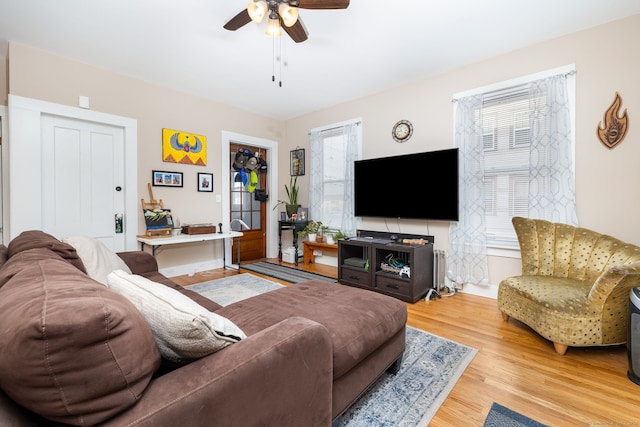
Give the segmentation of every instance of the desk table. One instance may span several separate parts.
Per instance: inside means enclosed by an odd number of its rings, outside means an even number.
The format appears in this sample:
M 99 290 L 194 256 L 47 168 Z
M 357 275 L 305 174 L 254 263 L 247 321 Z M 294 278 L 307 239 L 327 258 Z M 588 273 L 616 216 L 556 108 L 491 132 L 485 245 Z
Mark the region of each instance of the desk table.
M 240 237 L 244 234 L 241 232 L 232 231 L 225 233 L 197 234 L 194 235 L 182 234 L 176 236 L 158 237 L 150 237 L 142 235 L 137 236 L 137 241 L 140 242 L 140 247 L 143 252 L 145 245 L 150 245 L 152 254 L 155 258 L 156 250 L 162 246 L 167 245 L 218 240 L 222 240 L 223 248 L 223 265 L 226 269 L 226 252 L 225 243 L 226 239 L 238 238 L 237 250 L 238 266 L 240 265 Z

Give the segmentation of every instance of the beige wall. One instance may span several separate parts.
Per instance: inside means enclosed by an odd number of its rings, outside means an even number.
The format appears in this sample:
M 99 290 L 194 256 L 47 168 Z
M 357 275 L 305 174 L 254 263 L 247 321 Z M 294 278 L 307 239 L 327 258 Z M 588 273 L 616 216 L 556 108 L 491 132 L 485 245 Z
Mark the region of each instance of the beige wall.
M 7 74 L 8 72 L 8 62 L 6 57 L 0 56 L 0 105 L 7 106 L 8 82 Z
M 358 117 L 363 121 L 363 154 L 365 158 L 452 147 L 453 111 L 451 102 L 453 94 L 494 83 L 570 64 L 576 64 L 577 76 L 576 185 L 579 221 L 581 225 L 640 245 L 640 228 L 634 225 L 640 214 L 640 197 L 635 190 L 635 184 L 640 182 L 640 169 L 637 165 L 640 153 L 638 118 L 640 114 L 640 54 L 640 14 L 629 18 L 577 33 L 454 70 L 385 92 L 336 106 L 282 123 L 251 114 L 244 111 L 178 93 L 19 45 L 12 45 L 10 52 L 10 93 L 75 106 L 79 95 L 89 96 L 94 110 L 136 118 L 139 126 L 139 194 L 146 197 L 150 170 L 168 168 L 185 172 L 185 187 L 195 186 L 196 168 L 162 163 L 160 156 L 160 133 L 163 126 L 208 135 L 210 151 L 209 165 L 201 170 L 213 171 L 217 178 L 222 172 L 215 154 L 220 148 L 220 130 L 226 130 L 277 141 L 280 145 L 280 164 L 288 165 L 289 148 L 297 146 L 308 149 L 308 133 L 310 129 Z M 178 215 L 185 221 L 219 221 L 219 204 L 214 203 L 214 194 L 221 194 L 218 185 L 213 196 L 154 187 L 155 197 L 164 199 L 168 207 L 180 208 Z M 605 148 L 596 137 L 596 128 L 617 90 L 630 117 L 630 129 L 623 143 L 612 150 Z M 362 228 L 436 235 L 436 248 L 446 249 L 448 244 L 448 222 L 366 220 Z M 496 285 L 504 276 L 519 273 L 520 263 L 517 259 L 490 257 L 490 281 Z M 407 144 L 396 144 L 390 136 L 391 126 L 400 119 L 412 120 L 415 134 Z M 300 178 L 302 205 L 308 204 L 308 174 Z M 423 193 L 412 185 L 406 185 L 407 197 L 417 200 Z M 279 170 L 280 183 L 288 182 L 288 167 Z
M 155 199 L 162 199 L 164 203 L 182 223 L 222 222 L 228 224 L 228 220 L 223 221 L 221 217 L 222 204 L 216 201 L 216 195 L 221 195 L 221 174 L 229 171 L 222 170 L 221 147 L 221 131 L 227 131 L 277 141 L 283 140 L 283 123 L 223 105 L 116 74 L 23 45 L 11 43 L 9 53 L 9 90 L 11 94 L 61 104 L 77 107 L 79 95 L 90 97 L 91 110 L 137 119 L 138 126 L 138 197 L 149 201 L 147 183 L 151 182 L 151 170 L 165 170 L 183 172 L 184 188 L 152 187 Z M 162 162 L 161 139 L 162 128 L 176 129 L 207 136 L 207 166 L 201 167 Z M 220 245 L 198 243 L 173 247 L 169 250 L 163 250 L 157 257 L 162 268 L 210 260 L 214 250 L 218 258 L 223 258 Z M 212 172 L 214 176 L 214 193 L 196 192 L 197 172 Z M 138 229 L 142 232 L 145 228 L 141 214 Z
M 287 122 L 287 136 L 290 141 L 306 141 L 308 129 L 359 116 L 363 121 L 363 158 L 431 150 L 452 147 L 453 120 L 452 97 L 456 93 L 570 64 L 576 64 L 577 107 L 576 116 L 576 186 L 579 222 L 581 226 L 612 235 L 628 242 L 640 245 L 640 229 L 635 223 L 640 216 L 640 196 L 634 186 L 640 182 L 640 124 L 640 79 L 637 74 L 640 67 L 640 14 L 632 17 L 527 48 L 454 70 L 382 93 L 317 112 Z M 611 151 L 596 138 L 596 129 L 618 90 L 630 117 L 630 129 L 623 143 Z M 434 234 L 436 248 L 446 249 L 448 245 L 448 222 L 366 220 L 362 228 L 385 231 Z M 489 261 L 490 283 L 497 284 L 503 277 L 520 273 L 520 260 L 492 256 Z M 390 134 L 392 124 L 401 119 L 412 120 L 414 133 L 409 143 L 396 144 Z M 407 197 L 417 201 L 422 192 L 409 182 L 405 187 Z M 481 294 L 486 292 L 481 289 L 473 289 Z

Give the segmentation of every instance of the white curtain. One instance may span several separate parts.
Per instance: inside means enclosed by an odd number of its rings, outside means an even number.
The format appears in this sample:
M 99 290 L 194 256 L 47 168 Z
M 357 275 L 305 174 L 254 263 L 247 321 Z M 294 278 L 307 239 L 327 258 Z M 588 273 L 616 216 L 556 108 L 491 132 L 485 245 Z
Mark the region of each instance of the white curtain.
M 528 89 L 531 138 L 530 142 L 528 216 L 551 221 L 577 225 L 572 141 L 571 128 L 571 114 L 566 74 L 559 74 L 531 82 Z M 482 139 L 482 118 L 483 96 L 489 94 L 481 94 L 458 99 L 456 105 L 455 144 L 459 149 L 460 182 L 459 187 L 459 221 L 451 223 L 449 232 L 450 244 L 448 259 L 448 279 L 456 283 L 488 284 L 487 245 L 486 238 L 484 168 L 484 147 Z
M 566 74 L 561 74 L 532 82 L 529 88 L 531 123 L 529 194 L 529 217 L 574 225 L 578 225 L 575 198 L 573 156 L 570 111 Z
M 320 220 L 319 215 L 321 215 L 324 198 L 323 172 L 324 168 L 323 139 L 321 131 L 312 131 L 310 134 L 310 146 L 309 169 L 310 177 L 309 212 L 309 219 Z
M 457 100 L 456 109 L 454 143 L 459 149 L 459 221 L 451 222 L 449 232 L 448 271 L 447 278 L 454 283 L 461 283 L 488 284 L 488 273 L 485 216 L 484 183 L 484 149 L 482 141 L 482 121 L 476 115 L 482 111 L 482 95 L 475 95 Z
M 325 200 L 324 189 L 324 138 L 328 136 L 342 135 L 342 139 L 344 143 L 344 169 L 345 173 L 342 204 L 343 208 L 340 223 L 331 225 L 338 228 L 347 235 L 352 236 L 356 235 L 356 230 L 360 225 L 360 219 L 354 216 L 354 204 L 353 199 L 354 188 L 353 184 L 354 176 L 354 162 L 359 159 L 358 123 L 354 122 L 334 129 L 322 131 L 311 131 L 310 136 L 310 217 L 322 221 Z

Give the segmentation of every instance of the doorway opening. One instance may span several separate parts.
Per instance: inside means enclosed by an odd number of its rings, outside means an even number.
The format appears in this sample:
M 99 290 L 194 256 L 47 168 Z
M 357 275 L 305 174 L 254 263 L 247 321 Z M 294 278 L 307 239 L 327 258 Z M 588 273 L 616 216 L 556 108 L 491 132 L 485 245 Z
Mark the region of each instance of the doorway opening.
M 266 239 L 267 229 L 266 225 L 267 221 L 266 191 L 267 185 L 268 157 L 266 149 L 245 144 L 231 143 L 229 147 L 230 155 L 230 164 L 235 166 L 230 169 L 230 185 L 229 189 L 230 205 L 230 217 L 231 231 L 243 231 L 243 236 L 239 239 L 240 245 L 240 256 L 242 261 L 248 261 L 265 258 L 267 251 Z M 238 261 L 237 257 L 238 251 L 237 246 L 232 252 L 232 260 L 235 265 Z M 236 240 L 233 245 L 238 245 Z M 262 171 L 261 165 L 265 165 Z

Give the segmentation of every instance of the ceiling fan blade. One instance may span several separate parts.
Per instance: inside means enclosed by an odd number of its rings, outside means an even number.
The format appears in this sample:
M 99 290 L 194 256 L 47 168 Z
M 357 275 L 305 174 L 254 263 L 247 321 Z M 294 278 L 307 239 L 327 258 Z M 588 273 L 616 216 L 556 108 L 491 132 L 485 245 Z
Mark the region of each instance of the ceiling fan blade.
M 298 0 L 298 7 L 304 9 L 345 9 L 349 6 L 350 0 Z
M 299 16 L 296 22 L 292 27 L 286 27 L 283 23 L 281 18 L 281 26 L 285 31 L 296 43 L 300 43 L 306 41 L 308 38 L 308 33 L 300 17 Z
M 224 28 L 231 31 L 234 31 L 251 22 L 251 18 L 248 13 L 247 9 L 244 9 L 225 24 L 223 27 Z

